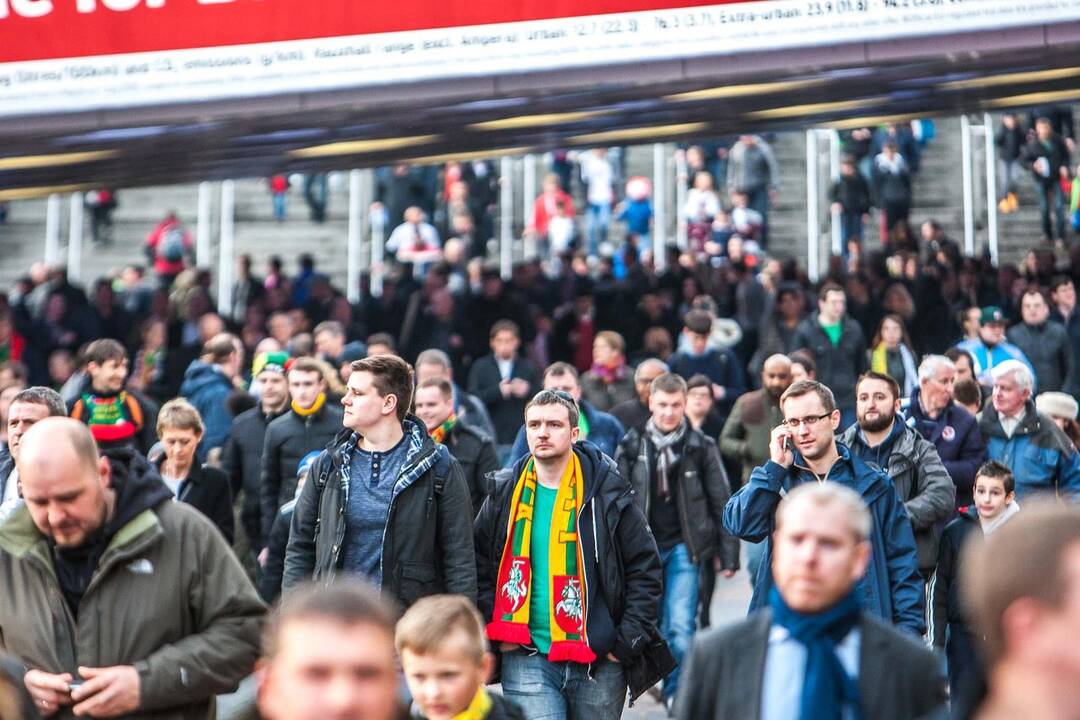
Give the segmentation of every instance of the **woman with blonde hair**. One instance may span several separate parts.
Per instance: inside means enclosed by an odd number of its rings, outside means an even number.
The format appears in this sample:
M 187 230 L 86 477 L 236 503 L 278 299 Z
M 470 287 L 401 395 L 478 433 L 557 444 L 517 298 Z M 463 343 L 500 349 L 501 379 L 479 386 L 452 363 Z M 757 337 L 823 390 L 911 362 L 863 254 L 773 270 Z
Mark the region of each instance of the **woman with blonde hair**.
M 157 422 L 157 431 L 165 453 L 156 463 L 161 477 L 173 492 L 177 501 L 188 503 L 200 511 L 215 524 L 231 546 L 234 536 L 234 523 L 233 508 L 228 476 L 220 470 L 199 463 L 196 457 L 196 449 L 203 437 L 205 430 L 202 419 L 197 409 L 183 398 L 176 398 L 166 403 L 159 411 Z

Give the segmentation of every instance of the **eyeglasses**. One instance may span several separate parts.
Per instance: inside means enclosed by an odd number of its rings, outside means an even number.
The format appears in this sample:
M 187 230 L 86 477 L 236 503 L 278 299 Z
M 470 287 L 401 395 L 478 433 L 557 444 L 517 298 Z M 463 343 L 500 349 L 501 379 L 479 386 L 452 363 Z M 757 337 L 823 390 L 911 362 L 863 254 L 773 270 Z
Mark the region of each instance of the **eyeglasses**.
M 831 412 L 816 416 L 809 416 L 802 418 L 796 418 L 784 419 L 781 423 L 791 430 L 797 430 L 801 424 L 810 428 L 814 427 L 820 421 L 831 416 Z
M 561 400 L 574 404 L 576 406 L 576 402 L 572 395 L 565 391 L 553 389 L 549 389 L 544 392 L 548 392 L 554 395 Z

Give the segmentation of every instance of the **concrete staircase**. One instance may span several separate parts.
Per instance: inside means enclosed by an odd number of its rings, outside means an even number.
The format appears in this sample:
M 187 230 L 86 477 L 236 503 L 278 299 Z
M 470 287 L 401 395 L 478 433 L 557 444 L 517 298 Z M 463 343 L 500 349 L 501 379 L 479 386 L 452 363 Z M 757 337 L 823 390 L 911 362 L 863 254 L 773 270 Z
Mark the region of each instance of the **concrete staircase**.
M 268 189 L 262 181 L 249 179 L 235 181 L 235 252 L 252 254 L 260 274 L 267 258 L 279 254 L 286 262 L 286 271 L 296 270 L 295 260 L 302 251 L 313 254 L 320 269 L 329 274 L 339 287 L 345 287 L 345 250 L 347 227 L 347 175 L 331 174 L 328 220 L 320 226 L 311 221 L 299 187 L 290 188 L 285 222 L 274 221 Z M 91 246 L 87 212 L 82 277 L 84 283 L 134 262 L 145 262 L 141 248 L 146 235 L 169 210 L 176 210 L 194 234 L 197 203 L 196 185 L 121 190 L 119 207 L 114 214 L 113 243 L 103 247 Z M 960 119 L 956 117 L 936 119 L 936 137 L 923 151 L 921 173 L 916 177 L 913 228 L 929 217 L 939 220 L 953 239 L 963 242 Z M 805 132 L 778 133 L 772 144 L 782 170 L 781 192 L 771 209 L 770 249 L 805 261 L 807 246 L 806 211 Z M 7 288 L 44 254 L 46 200 L 12 201 L 7 223 L 0 225 L 0 290 Z M 1028 173 L 1021 175 L 1021 212 L 999 218 L 1000 262 L 1016 262 L 1040 240 L 1037 205 Z M 973 141 L 976 208 L 976 248 L 980 251 L 987 239 L 983 143 Z M 819 179 L 821 265 L 823 273 L 830 240 L 828 207 L 824 199 L 829 183 L 827 158 L 823 157 Z M 652 176 L 652 146 L 626 148 L 626 174 Z M 520 232 L 525 201 L 521 194 L 521 161 L 515 159 L 514 232 Z M 216 183 L 212 205 L 212 257 L 217 257 L 220 192 Z M 61 260 L 67 257 L 69 207 L 65 197 L 61 213 Z M 675 239 L 674 181 L 669 200 L 669 238 Z M 876 237 L 875 226 L 867 228 L 872 248 Z M 537 159 L 537 187 L 545 169 Z M 612 239 L 618 241 L 622 231 L 614 226 Z M 514 255 L 522 257 L 520 245 Z

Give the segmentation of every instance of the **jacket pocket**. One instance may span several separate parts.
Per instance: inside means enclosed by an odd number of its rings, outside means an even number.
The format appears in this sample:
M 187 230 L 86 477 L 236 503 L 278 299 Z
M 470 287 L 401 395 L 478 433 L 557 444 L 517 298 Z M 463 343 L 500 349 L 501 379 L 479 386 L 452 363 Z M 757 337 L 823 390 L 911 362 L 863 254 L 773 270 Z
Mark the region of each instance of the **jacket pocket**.
M 436 569 L 433 563 L 403 562 L 400 566 L 400 578 L 399 597 L 407 607 L 422 597 L 439 592 L 441 588 L 436 586 Z

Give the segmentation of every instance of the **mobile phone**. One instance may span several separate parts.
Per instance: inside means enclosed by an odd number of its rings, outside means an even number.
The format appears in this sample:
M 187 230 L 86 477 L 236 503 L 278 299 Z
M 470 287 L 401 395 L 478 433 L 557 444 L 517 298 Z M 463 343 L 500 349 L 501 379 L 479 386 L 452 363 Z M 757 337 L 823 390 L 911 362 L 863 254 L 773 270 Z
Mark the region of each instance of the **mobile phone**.
M 69 691 L 72 692 L 83 685 L 85 681 L 81 678 L 77 678 L 68 684 Z
M 785 436 L 784 441 L 784 451 L 794 452 L 794 446 L 792 440 L 790 436 Z

